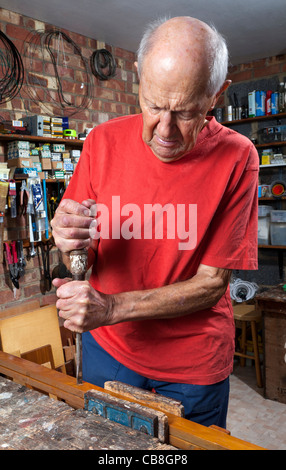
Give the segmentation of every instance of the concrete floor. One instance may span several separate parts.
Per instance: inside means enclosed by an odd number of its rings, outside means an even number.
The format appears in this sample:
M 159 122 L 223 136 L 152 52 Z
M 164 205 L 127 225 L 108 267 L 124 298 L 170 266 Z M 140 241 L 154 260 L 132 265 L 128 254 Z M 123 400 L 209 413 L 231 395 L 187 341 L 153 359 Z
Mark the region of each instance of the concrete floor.
M 270 450 L 286 450 L 286 404 L 263 398 L 263 389 L 256 387 L 255 369 L 252 365 L 241 368 L 236 362 L 234 365 L 234 371 L 230 378 L 230 397 L 227 424 L 227 428 L 231 433 L 232 436 L 242 439 Z

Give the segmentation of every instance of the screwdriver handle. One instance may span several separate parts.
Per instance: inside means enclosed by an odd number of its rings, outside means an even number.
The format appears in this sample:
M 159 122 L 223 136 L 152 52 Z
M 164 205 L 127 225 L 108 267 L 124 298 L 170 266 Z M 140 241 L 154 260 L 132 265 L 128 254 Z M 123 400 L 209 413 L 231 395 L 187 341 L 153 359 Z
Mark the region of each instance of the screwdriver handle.
M 74 250 L 70 252 L 70 270 L 72 275 L 72 279 L 81 281 L 85 279 L 85 275 L 87 270 L 88 252 L 85 248 L 81 250 Z M 77 384 L 82 384 L 82 333 L 76 333 L 76 374 Z

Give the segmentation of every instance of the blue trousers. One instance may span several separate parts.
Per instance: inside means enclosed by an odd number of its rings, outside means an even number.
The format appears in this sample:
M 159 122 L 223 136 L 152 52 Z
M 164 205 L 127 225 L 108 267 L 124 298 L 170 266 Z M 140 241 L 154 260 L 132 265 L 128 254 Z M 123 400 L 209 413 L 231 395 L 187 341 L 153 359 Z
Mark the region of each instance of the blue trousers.
M 138 374 L 120 363 L 111 356 L 97 343 L 89 332 L 82 335 L 83 353 L 83 380 L 103 388 L 106 381 L 111 381 L 115 380 L 147 390 L 153 390 L 162 395 L 181 401 L 185 411 L 185 418 L 205 426 L 216 425 L 226 429 L 226 422 L 229 393 L 229 378 L 216 384 L 210 385 L 196 385 L 181 383 L 174 383 L 152 380 Z

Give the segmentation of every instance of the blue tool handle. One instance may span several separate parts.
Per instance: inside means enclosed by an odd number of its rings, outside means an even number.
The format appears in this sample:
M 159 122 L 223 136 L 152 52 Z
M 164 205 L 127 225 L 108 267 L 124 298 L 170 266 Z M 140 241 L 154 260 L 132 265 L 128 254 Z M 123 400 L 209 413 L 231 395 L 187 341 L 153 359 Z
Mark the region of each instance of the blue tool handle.
M 44 206 L 46 215 L 45 220 L 45 236 L 47 240 L 49 237 L 48 222 L 48 218 L 47 201 L 46 183 L 46 181 L 47 180 L 43 179 L 43 184 L 44 202 Z

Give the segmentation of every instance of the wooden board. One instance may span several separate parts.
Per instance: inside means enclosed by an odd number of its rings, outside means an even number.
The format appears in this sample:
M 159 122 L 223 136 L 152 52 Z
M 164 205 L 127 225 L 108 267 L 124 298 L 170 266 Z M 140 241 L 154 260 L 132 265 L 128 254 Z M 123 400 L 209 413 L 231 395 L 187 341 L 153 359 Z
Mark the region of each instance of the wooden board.
M 265 398 L 277 401 L 286 404 L 286 293 L 281 285 L 274 288 L 268 289 L 256 296 L 258 305 L 262 312 L 263 322 L 264 371 L 264 394 Z
M 108 450 L 174 450 L 172 446 L 160 443 L 157 439 L 140 432 L 135 431 L 81 409 L 75 410 L 63 402 L 55 401 L 40 393 L 26 388 L 0 376 L 0 399 L 1 409 L 0 432 L 0 450 Z
M 63 366 L 64 362 L 64 358 L 58 318 L 56 306 L 47 306 L 27 312 L 23 314 L 0 320 L 0 332 L 1 348 L 4 352 L 11 353 L 18 350 L 22 354 L 26 352 L 50 344 L 52 349 L 55 368 Z
M 86 392 L 93 389 L 110 394 L 115 397 L 122 398 L 119 394 L 114 393 L 95 386 L 86 382 L 77 386 L 75 378 L 27 361 L 0 351 L 0 372 L 6 376 L 11 378 L 21 384 L 31 386 L 46 393 L 51 393 L 75 408 L 84 408 L 84 396 Z M 169 413 L 165 413 L 168 419 L 169 433 L 169 444 L 177 446 L 181 449 L 195 449 L 199 448 L 209 450 L 265 450 L 260 447 L 229 435 L 223 432 L 194 423 L 183 418 Z M 132 400 L 124 396 L 123 399 L 131 402 L 153 407 L 136 399 Z
M 181 402 L 177 400 L 173 399 L 145 390 L 143 390 L 137 387 L 128 385 L 118 381 L 107 381 L 104 385 L 104 389 L 113 392 L 120 394 L 122 396 L 129 398 L 133 400 L 136 399 L 141 401 L 165 413 L 166 412 L 179 416 L 184 417 L 184 408 Z
M 11 317 L 31 311 L 35 309 L 39 309 L 40 307 L 40 301 L 37 299 L 31 301 L 23 303 L 23 302 L 10 308 L 6 308 L 6 309 L 0 311 L 0 319 L 10 318 Z

